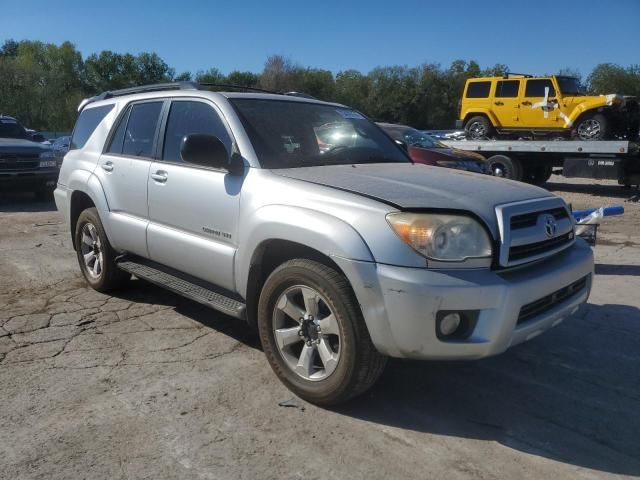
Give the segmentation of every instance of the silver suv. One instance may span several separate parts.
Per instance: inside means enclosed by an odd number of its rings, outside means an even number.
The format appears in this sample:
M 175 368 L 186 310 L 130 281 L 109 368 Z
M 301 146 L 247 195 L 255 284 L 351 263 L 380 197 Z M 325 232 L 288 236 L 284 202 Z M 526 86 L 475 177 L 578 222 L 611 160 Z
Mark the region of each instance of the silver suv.
M 299 396 L 323 406 L 342 402 L 368 389 L 382 373 L 387 356 L 420 359 L 476 359 L 493 355 L 532 338 L 565 319 L 587 300 L 592 282 L 593 256 L 585 241 L 574 236 L 574 225 L 566 203 L 541 188 L 498 178 L 411 163 L 403 149 L 362 114 L 344 106 L 293 95 L 204 91 L 197 84 L 175 83 L 105 93 L 82 103 L 70 150 L 64 159 L 55 195 L 57 206 L 68 221 L 82 274 L 93 288 L 102 292 L 124 285 L 132 274 L 256 326 L 269 363 L 280 380 Z M 326 136 L 327 126 L 346 125 Z

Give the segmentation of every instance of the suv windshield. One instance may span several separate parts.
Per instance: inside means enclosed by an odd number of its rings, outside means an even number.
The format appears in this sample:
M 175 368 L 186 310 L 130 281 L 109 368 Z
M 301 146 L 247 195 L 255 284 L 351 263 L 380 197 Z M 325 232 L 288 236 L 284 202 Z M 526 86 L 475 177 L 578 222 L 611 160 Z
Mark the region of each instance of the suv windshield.
M 580 83 L 578 79 L 573 77 L 556 77 L 560 88 L 561 93 L 566 96 L 579 96 L 585 94 L 584 90 Z
M 231 103 L 235 107 L 263 168 L 294 168 L 311 166 L 371 163 L 390 163 L 395 162 L 410 163 L 408 157 L 378 128 L 359 113 L 350 109 L 327 105 L 295 101 L 237 98 L 231 98 Z
M 25 139 L 29 137 L 23 127 L 14 120 L 0 119 L 0 138 L 8 138 Z

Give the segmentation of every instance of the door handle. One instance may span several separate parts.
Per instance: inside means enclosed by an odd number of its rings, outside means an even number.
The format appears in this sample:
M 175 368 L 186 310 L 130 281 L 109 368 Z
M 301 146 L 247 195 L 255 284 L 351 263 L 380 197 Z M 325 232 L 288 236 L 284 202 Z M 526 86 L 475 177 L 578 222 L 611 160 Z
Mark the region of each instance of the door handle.
M 533 104 L 529 101 L 524 101 L 523 100 L 522 105 L 531 105 Z
M 500 101 L 497 101 L 493 103 L 497 106 L 503 106 L 504 104 L 504 103 Z
M 150 175 L 153 180 L 159 183 L 164 183 L 167 181 L 168 177 L 168 173 L 165 171 L 160 170 Z
M 101 165 L 102 169 L 106 171 L 106 172 L 110 172 L 113 171 L 114 167 L 113 162 L 109 161 L 107 161 Z

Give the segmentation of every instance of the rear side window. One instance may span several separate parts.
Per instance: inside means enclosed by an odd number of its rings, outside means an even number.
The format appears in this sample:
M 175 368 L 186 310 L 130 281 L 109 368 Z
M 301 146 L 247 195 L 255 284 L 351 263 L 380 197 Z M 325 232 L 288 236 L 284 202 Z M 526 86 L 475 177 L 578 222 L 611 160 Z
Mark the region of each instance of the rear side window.
M 549 87 L 549 97 L 553 97 L 556 95 L 555 90 L 551 81 L 547 79 L 534 79 L 530 80 L 527 80 L 525 95 L 527 97 L 545 97 L 545 88 Z
M 171 162 L 182 162 L 180 151 L 181 143 L 184 136 L 191 134 L 211 134 L 217 136 L 223 143 L 227 149 L 228 154 L 231 150 L 231 140 L 223 123 L 219 116 L 212 107 L 202 102 L 192 101 L 174 101 L 172 103 L 167 122 L 162 159 Z
M 83 148 L 86 143 L 97 127 L 109 112 L 114 108 L 114 104 L 113 104 L 90 108 L 86 108 L 82 110 L 75 125 L 70 144 L 70 150 Z
M 499 98 L 513 98 L 518 97 L 520 82 L 519 80 L 507 80 L 503 81 L 498 81 L 495 96 Z
M 484 82 L 472 82 L 468 84 L 466 95 L 467 98 L 488 98 L 491 86 L 491 82 L 488 81 Z
M 152 157 L 154 148 L 154 142 L 159 119 L 163 104 L 163 101 L 132 104 L 122 117 L 112 139 L 113 140 L 107 152 L 112 153 L 140 157 Z

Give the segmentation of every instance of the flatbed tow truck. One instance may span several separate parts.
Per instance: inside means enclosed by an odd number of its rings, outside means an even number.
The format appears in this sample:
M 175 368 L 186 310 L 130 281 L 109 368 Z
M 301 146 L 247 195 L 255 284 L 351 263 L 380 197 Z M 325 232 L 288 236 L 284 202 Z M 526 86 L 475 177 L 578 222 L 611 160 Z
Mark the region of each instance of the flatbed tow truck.
M 448 147 L 479 153 L 486 158 L 494 175 L 539 185 L 545 183 L 553 173 L 561 173 L 566 177 L 573 177 L 617 180 L 619 184 L 627 187 L 640 185 L 640 144 L 623 140 L 602 140 L 592 141 L 570 140 L 451 140 L 441 139 Z

